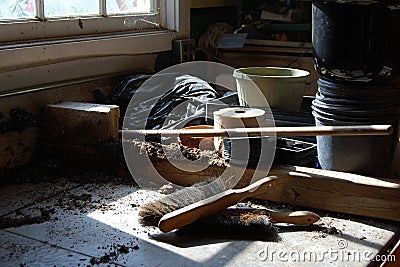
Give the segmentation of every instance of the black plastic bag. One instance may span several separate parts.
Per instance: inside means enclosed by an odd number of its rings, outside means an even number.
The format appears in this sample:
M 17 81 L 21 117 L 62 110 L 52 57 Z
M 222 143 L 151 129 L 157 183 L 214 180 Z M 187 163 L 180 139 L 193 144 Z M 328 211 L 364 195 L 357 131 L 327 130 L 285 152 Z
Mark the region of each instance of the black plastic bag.
M 217 98 L 217 92 L 205 81 L 193 76 L 188 75 L 166 74 L 158 74 L 155 79 L 150 79 L 148 83 L 144 84 L 153 75 L 145 74 L 136 74 L 124 80 L 116 85 L 110 97 L 106 98 L 99 90 L 95 90 L 95 98 L 98 103 L 113 104 L 118 105 L 121 110 L 121 118 L 125 117 L 124 129 L 155 129 L 166 128 L 174 124 L 179 121 L 183 121 L 195 117 L 204 117 L 206 112 L 205 104 L 208 102 Z M 130 106 L 129 104 L 134 95 L 136 98 Z
M 205 104 L 208 102 L 217 98 L 217 92 L 206 82 L 196 77 L 185 75 L 176 78 L 174 87 L 166 93 L 160 98 L 152 109 L 146 125 L 146 129 L 158 129 L 164 126 L 164 128 L 176 122 L 185 120 L 191 117 L 205 116 Z

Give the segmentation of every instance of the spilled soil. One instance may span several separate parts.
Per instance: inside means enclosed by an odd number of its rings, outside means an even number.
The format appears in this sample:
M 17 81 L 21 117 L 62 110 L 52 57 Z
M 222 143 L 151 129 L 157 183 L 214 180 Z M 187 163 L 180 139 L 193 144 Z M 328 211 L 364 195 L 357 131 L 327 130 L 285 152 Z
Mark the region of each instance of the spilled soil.
M 34 127 L 38 127 L 39 125 L 39 121 L 37 117 L 31 113 L 28 112 L 21 108 L 16 108 L 11 110 L 8 118 L 6 120 L 6 116 L 4 114 L 0 113 L 0 134 L 3 134 L 9 132 L 21 132 L 26 129 L 29 128 Z

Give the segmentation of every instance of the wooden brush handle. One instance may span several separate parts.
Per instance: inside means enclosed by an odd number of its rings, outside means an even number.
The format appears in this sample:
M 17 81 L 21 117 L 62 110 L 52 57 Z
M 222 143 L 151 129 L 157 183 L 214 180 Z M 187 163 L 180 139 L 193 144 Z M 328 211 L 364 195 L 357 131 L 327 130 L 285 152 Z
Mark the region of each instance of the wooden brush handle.
M 320 220 L 320 216 L 312 212 L 308 211 L 298 211 L 280 212 L 257 208 L 229 208 L 222 212 L 225 216 L 231 217 L 236 216 L 243 214 L 248 214 L 254 216 L 268 216 L 273 222 L 278 223 L 286 223 L 300 225 L 307 225 L 312 224 Z M 219 215 L 214 215 L 217 216 Z
M 158 226 L 162 232 L 169 232 L 175 229 L 177 229 L 194 222 L 209 215 L 217 213 L 226 209 L 230 206 L 235 204 L 245 198 L 258 194 L 264 193 L 273 186 L 277 179 L 277 177 L 271 176 L 262 179 L 242 189 L 230 189 L 218 194 L 167 214 L 162 217 Z
M 240 137 L 245 135 L 250 137 L 259 136 L 278 136 L 282 137 L 299 136 L 348 136 L 371 135 L 389 135 L 393 133 L 393 129 L 391 125 L 368 125 L 364 126 L 360 125 L 361 126 L 317 126 L 295 127 L 275 127 L 253 128 L 218 129 L 190 129 L 184 130 L 180 129 L 174 130 L 127 130 L 119 131 L 127 137 L 132 136 L 132 137 L 139 136 L 160 137 L 158 136 L 169 137 L 175 137 L 179 136 L 192 137 Z
M 307 225 L 312 224 L 320 220 L 320 216 L 312 212 L 306 211 L 296 211 L 292 212 L 271 212 L 267 213 L 271 219 L 273 221 L 277 223 L 285 223 L 301 225 Z

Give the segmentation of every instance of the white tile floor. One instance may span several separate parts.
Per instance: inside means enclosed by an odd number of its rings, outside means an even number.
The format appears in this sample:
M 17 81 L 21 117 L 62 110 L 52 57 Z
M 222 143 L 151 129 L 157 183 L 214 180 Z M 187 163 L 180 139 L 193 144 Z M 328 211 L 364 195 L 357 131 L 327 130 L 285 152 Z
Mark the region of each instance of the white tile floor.
M 368 252 L 372 255 L 376 254 L 399 228 L 394 224 L 369 221 L 358 222 L 353 220 L 324 217 L 325 225 L 336 227 L 342 234 L 329 235 L 316 231 L 288 231 L 282 226 L 280 235 L 281 241 L 275 242 L 221 240 L 198 237 L 179 236 L 174 233 L 162 234 L 155 228 L 143 228 L 137 222 L 138 205 L 155 197 L 155 193 L 141 190 L 133 186 L 109 184 L 92 184 L 80 185 L 63 181 L 54 183 L 1 186 L 0 192 L 0 217 L 2 224 L 0 232 L 0 266 L 85 266 L 95 264 L 117 266 L 268 266 L 293 266 L 293 259 L 278 258 L 273 252 L 293 252 L 300 253 L 310 251 L 321 253 L 329 250 L 357 254 Z M 301 266 L 364 266 L 368 264 L 364 259 L 356 260 L 336 259 L 325 255 L 324 259 L 309 261 L 305 260 L 295 263 Z M 42 218 L 42 221 L 19 223 L 26 216 L 33 218 Z M 339 249 L 340 242 L 346 244 L 345 248 Z M 9 222 L 18 223 L 13 225 Z

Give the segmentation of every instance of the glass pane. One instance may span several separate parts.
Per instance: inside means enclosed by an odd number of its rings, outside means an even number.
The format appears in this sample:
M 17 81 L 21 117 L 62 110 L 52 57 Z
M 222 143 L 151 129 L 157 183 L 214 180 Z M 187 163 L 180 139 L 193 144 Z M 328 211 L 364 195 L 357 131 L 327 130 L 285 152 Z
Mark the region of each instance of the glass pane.
M 106 0 L 107 9 L 107 13 L 111 14 L 124 13 L 148 13 L 153 10 L 151 10 L 151 2 L 155 0 Z
M 34 18 L 35 16 L 35 1 L 33 0 L 0 0 L 0 19 L 5 19 L 26 18 Z
M 65 16 L 88 15 L 95 15 L 99 14 L 99 0 L 44 0 L 44 4 L 45 14 L 46 17 Z

